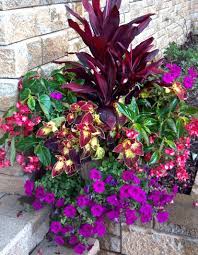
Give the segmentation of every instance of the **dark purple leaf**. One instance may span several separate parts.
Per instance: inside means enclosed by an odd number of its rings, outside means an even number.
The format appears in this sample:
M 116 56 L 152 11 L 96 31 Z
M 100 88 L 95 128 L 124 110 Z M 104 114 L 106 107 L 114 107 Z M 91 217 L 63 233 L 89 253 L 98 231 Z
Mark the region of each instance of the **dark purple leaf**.
M 110 107 L 103 107 L 99 108 L 99 113 L 100 117 L 104 124 L 105 123 L 111 130 L 115 127 L 116 123 L 116 115 L 114 109 Z

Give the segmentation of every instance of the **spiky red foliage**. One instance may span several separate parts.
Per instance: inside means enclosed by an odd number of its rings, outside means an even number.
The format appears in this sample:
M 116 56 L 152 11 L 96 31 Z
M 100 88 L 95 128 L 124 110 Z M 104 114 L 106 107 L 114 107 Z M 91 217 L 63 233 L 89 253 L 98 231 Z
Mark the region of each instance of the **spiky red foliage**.
M 100 6 L 100 0 L 92 0 L 92 4 L 87 0 L 82 0 L 83 5 L 89 16 L 90 24 L 67 6 L 67 10 L 83 25 L 81 26 L 73 20 L 69 19 L 69 25 L 80 35 L 84 42 L 89 48 L 92 55 L 84 52 L 76 53 L 81 64 L 75 65 L 67 70 L 75 73 L 77 77 L 84 80 L 84 86 L 73 82 L 62 86 L 84 97 L 92 100 L 98 104 L 102 121 L 108 124 L 110 128 L 114 127 L 116 120 L 115 114 L 112 107 L 115 100 L 122 96 L 127 96 L 132 97 L 134 93 L 136 83 L 145 80 L 150 74 L 159 72 L 159 66 L 162 61 L 153 62 L 154 57 L 158 54 L 158 50 L 151 51 L 153 39 L 152 37 L 137 45 L 134 49 L 128 50 L 130 45 L 136 36 L 140 34 L 150 23 L 152 14 L 148 14 L 135 19 L 127 24 L 120 25 L 120 15 L 119 11 L 121 0 L 107 0 L 105 8 L 102 10 Z

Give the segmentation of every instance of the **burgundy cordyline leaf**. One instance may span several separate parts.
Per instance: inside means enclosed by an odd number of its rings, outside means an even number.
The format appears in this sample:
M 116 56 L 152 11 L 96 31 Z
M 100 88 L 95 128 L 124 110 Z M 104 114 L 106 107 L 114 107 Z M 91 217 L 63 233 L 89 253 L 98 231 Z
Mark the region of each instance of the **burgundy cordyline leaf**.
M 63 85 L 62 88 L 66 88 L 71 90 L 72 91 L 76 93 L 84 94 L 85 93 L 97 93 L 97 91 L 93 88 L 87 85 L 88 86 L 84 85 L 81 85 L 74 82 L 71 82 L 71 83 Z
M 117 120 L 115 112 L 113 108 L 114 107 L 101 107 L 103 108 L 99 108 L 99 112 L 101 120 L 111 129 L 113 129 L 115 125 Z

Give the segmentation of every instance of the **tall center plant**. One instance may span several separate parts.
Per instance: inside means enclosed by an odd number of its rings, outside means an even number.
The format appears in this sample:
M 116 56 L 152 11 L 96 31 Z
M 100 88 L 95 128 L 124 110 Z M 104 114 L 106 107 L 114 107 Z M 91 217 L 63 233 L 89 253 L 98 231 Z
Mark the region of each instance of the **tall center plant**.
M 81 52 L 76 54 L 80 62 L 66 70 L 76 74 L 77 78 L 84 80 L 84 85 L 73 82 L 64 85 L 63 87 L 72 91 L 85 98 L 93 101 L 99 106 L 98 110 L 101 119 L 111 130 L 115 126 L 117 121 L 114 106 L 114 102 L 119 100 L 123 95 L 129 102 L 132 96 L 137 96 L 140 92 L 140 87 L 137 86 L 137 83 L 141 83 L 151 74 L 156 74 L 162 71 L 158 68 L 162 60 L 153 61 L 159 50 L 152 50 L 154 37 L 150 37 L 133 48 L 132 43 L 136 36 L 140 34 L 150 23 L 152 14 L 148 14 L 135 19 L 126 24 L 120 25 L 120 10 L 121 0 L 107 0 L 103 11 L 100 5 L 100 0 L 92 0 L 92 4 L 87 0 L 82 0 L 83 5 L 89 16 L 89 23 L 85 18 L 81 17 L 67 6 L 67 10 L 80 22 L 76 22 L 71 19 L 68 20 L 69 26 L 77 32 L 88 47 L 91 53 Z

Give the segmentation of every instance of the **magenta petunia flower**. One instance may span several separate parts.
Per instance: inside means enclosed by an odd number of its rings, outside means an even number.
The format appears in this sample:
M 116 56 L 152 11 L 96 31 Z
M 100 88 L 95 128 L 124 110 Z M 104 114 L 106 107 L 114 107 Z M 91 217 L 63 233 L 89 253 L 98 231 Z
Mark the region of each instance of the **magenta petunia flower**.
M 64 210 L 64 215 L 69 218 L 74 218 L 76 215 L 76 210 L 74 206 L 73 205 L 69 205 L 65 207 Z
M 109 203 L 110 205 L 117 206 L 119 205 L 119 202 L 117 197 L 114 193 L 113 195 L 108 196 L 106 200 L 108 204 Z
M 36 188 L 35 193 L 35 197 L 39 199 L 40 199 L 44 198 L 45 194 L 44 188 L 41 186 L 40 186 Z
M 94 227 L 94 231 L 98 236 L 99 237 L 103 237 L 106 233 L 106 228 L 104 222 L 100 221 L 96 221 Z
M 50 230 L 51 232 L 57 234 L 59 232 L 61 232 L 62 228 L 62 227 L 61 223 L 57 221 L 53 221 L 52 223 L 51 221 Z
M 193 78 L 189 76 L 185 76 L 183 82 L 183 84 L 186 89 L 191 89 L 193 87 L 194 83 L 194 79 Z
M 78 254 L 83 254 L 85 252 L 86 248 L 86 246 L 80 243 L 78 244 L 74 247 L 74 251 Z
M 24 185 L 24 189 L 27 196 L 32 196 L 32 195 L 34 188 L 34 182 L 30 180 L 27 180 Z
M 88 238 L 92 236 L 93 232 L 93 228 L 90 224 L 86 223 L 87 224 L 84 224 L 80 227 L 79 232 L 79 234 L 86 238 Z
M 125 213 L 126 220 L 126 224 L 129 225 L 133 224 L 138 218 L 136 214 L 136 211 L 135 210 L 127 209 Z
M 130 197 L 129 190 L 131 186 L 127 184 L 123 185 L 120 189 L 120 197 L 121 199 L 128 198 Z
M 77 236 L 73 235 L 72 235 L 69 240 L 69 244 L 74 245 L 76 245 L 78 243 L 78 239 Z
M 52 98 L 56 100 L 62 100 L 63 96 L 63 94 L 57 91 L 55 91 L 51 93 L 50 96 Z
M 112 210 L 108 212 L 107 211 L 106 216 L 112 221 L 117 220 L 119 218 L 120 214 L 119 210 Z
M 43 208 L 43 207 L 42 203 L 38 200 L 35 200 L 32 204 L 33 207 L 35 211 L 37 211 Z
M 55 205 L 56 205 L 57 208 L 59 208 L 63 207 L 65 202 L 63 198 L 61 198 L 57 200 Z
M 91 169 L 89 173 L 89 178 L 92 180 L 100 180 L 102 177 L 101 172 L 98 170 L 94 168 L 95 169 Z
M 63 246 L 65 242 L 63 237 L 58 235 L 54 237 L 54 241 L 59 245 Z
M 105 209 L 104 207 L 99 204 L 96 204 L 91 207 L 91 212 L 94 217 L 99 217 L 104 213 Z
M 88 197 L 84 195 L 79 195 L 77 198 L 77 205 L 82 208 L 88 206 L 90 201 Z
M 169 213 L 165 211 L 163 212 L 158 212 L 156 216 L 158 222 L 161 223 L 167 222 L 169 217 Z
M 52 193 L 46 193 L 45 198 L 44 196 L 44 200 L 47 204 L 51 204 L 55 202 L 55 195 Z
M 140 209 L 139 211 L 141 215 L 141 221 L 142 223 L 146 223 L 152 220 L 152 214 L 153 210 L 151 205 L 147 204 L 144 204 Z
M 93 183 L 93 188 L 96 193 L 103 193 L 105 190 L 105 183 L 102 181 L 95 181 L 97 182 Z

